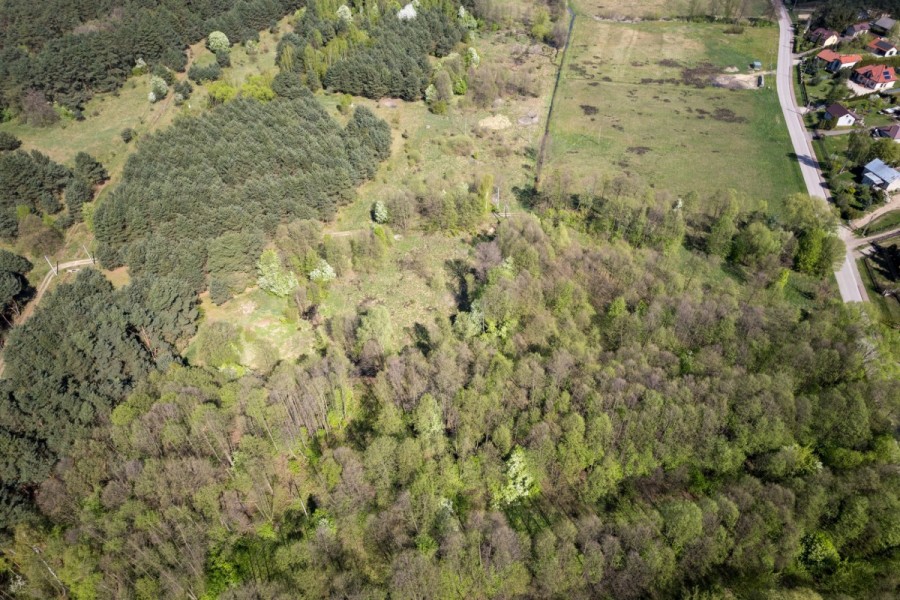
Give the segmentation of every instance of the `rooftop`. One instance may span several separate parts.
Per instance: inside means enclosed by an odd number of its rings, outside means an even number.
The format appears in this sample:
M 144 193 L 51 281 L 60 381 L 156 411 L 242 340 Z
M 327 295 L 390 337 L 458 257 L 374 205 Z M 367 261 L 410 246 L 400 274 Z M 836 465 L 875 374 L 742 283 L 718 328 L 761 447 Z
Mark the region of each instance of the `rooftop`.
M 875 177 L 870 179 L 877 179 L 886 184 L 889 184 L 898 179 L 900 179 L 900 172 L 889 166 L 879 159 L 875 159 L 864 166 L 864 174 L 869 175 L 874 175 Z
M 891 30 L 896 24 L 895 20 L 889 17 L 882 17 L 873 23 L 873 26 L 877 27 L 884 30 Z
M 900 140 L 900 125 L 894 125 L 888 127 L 884 127 L 877 129 L 881 137 L 889 138 L 895 140 Z
M 860 118 L 852 111 L 851 111 L 839 103 L 835 103 L 826 108 L 826 113 L 836 118 L 839 118 L 846 115 L 849 115 L 856 119 Z
M 862 67 L 855 70 L 857 74 L 876 83 L 885 83 L 895 81 L 896 75 L 893 68 L 882 65 L 869 65 L 871 66 Z
M 894 44 L 887 40 L 883 38 L 879 38 L 874 40 L 868 44 L 868 47 L 874 49 L 883 51 L 887 51 L 896 48 Z

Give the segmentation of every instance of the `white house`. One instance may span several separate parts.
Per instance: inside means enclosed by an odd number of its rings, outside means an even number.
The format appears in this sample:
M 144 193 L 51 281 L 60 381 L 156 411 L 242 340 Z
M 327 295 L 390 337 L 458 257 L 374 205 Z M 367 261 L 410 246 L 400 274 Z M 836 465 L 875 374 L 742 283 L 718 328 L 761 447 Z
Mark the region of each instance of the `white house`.
M 869 43 L 867 47 L 872 54 L 881 57 L 891 57 L 897 55 L 898 51 L 897 47 L 889 41 L 883 38 L 878 38 Z
M 859 119 L 857 115 L 839 103 L 834 103 L 825 110 L 825 118 L 830 121 L 832 120 L 836 120 L 835 127 L 848 127 L 854 125 Z
M 894 87 L 896 77 L 896 73 L 893 68 L 882 65 L 869 65 L 871 66 L 862 67 L 855 69 L 851 78 L 857 83 L 868 88 L 876 91 L 880 91 Z

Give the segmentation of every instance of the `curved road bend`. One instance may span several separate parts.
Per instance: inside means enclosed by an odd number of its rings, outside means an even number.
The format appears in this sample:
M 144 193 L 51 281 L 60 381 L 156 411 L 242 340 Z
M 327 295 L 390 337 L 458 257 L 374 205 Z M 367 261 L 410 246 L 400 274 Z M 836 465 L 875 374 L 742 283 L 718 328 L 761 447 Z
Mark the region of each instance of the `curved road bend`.
M 811 138 L 805 127 L 802 114 L 798 108 L 794 94 L 793 79 L 792 24 L 788 14 L 781 0 L 775 0 L 779 18 L 779 46 L 776 81 L 777 92 L 789 133 L 808 194 L 826 201 L 829 195 L 813 148 Z M 852 248 L 853 234 L 848 228 L 842 226 L 838 234 L 847 247 L 845 260 L 835 274 L 841 296 L 844 302 L 862 302 L 868 299 L 853 256 Z

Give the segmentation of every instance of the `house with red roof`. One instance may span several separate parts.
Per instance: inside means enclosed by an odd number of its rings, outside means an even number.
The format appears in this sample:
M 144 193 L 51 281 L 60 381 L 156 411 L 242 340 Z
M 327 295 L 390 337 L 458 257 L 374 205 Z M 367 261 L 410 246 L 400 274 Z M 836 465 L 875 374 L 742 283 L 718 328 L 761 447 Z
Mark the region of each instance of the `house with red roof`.
M 867 44 L 867 49 L 873 54 L 880 57 L 891 57 L 896 55 L 898 51 L 896 46 L 885 38 L 878 38 Z
M 852 67 L 862 60 L 862 55 L 854 54 L 847 55 L 839 53 L 829 49 L 825 49 L 815 56 L 818 62 L 831 72 L 837 72 L 842 69 Z
M 888 89 L 893 87 L 896 79 L 896 73 L 894 68 L 883 65 L 871 65 L 855 69 L 851 78 L 855 82 L 871 90 L 878 91 Z

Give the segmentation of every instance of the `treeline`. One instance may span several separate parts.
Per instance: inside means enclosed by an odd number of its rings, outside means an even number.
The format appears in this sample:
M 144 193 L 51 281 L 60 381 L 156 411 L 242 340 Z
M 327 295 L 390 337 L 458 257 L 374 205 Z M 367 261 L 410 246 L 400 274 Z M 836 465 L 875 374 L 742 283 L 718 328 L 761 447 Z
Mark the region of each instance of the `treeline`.
M 502 221 L 494 235 L 474 240 L 469 259 L 450 268 L 460 308 L 401 332 L 377 302 L 331 319 L 320 331 L 319 351 L 268 374 L 231 378 L 223 372 L 181 367 L 154 374 L 103 422 L 82 438 L 34 494 L 51 527 L 20 525 L 8 547 L 4 578 L 17 581 L 19 596 L 156 597 L 290 598 L 354 597 L 709 598 L 845 596 L 888 599 L 897 593 L 900 501 L 896 333 L 867 330 L 854 311 L 833 300 L 827 290 L 812 291 L 801 311 L 778 285 L 720 277 L 719 259 L 662 245 L 593 240 L 582 216 L 570 208 L 547 208 L 543 221 L 530 216 Z
M 184 119 L 168 130 L 142 139 L 137 153 L 128 159 L 121 183 L 96 210 L 94 223 L 100 261 L 110 267 L 127 264 L 132 274 L 171 275 L 189 283 L 195 291 L 214 285 L 222 299 L 245 288 L 267 236 L 271 235 L 279 223 L 300 218 L 330 220 L 338 206 L 350 199 L 356 186 L 373 175 L 378 164 L 390 154 L 390 128 L 364 107 L 357 108 L 346 127 L 341 129 L 309 92 L 301 89 L 296 99 L 279 98 L 265 104 L 241 97 L 197 118 Z
M 416 9 L 411 5 L 405 9 L 411 13 L 403 18 L 396 10 L 374 11 L 367 8 L 356 12 L 348 10 L 342 16 L 337 13 L 335 2 L 311 2 L 296 24 L 295 31 L 283 37 L 278 48 L 279 62 L 282 72 L 296 75 L 313 91 L 323 86 L 337 91 L 374 98 L 390 96 L 413 100 L 420 99 L 432 76 L 428 56 L 445 56 L 464 38 L 466 30 L 459 22 L 455 6 L 448 2 L 429 3 Z
M 301 4 L 300 0 L 201 0 L 188 3 L 178 0 L 164 0 L 149 3 L 136 0 L 104 0 L 100 2 L 86 2 L 79 0 L 49 0 L 38 2 L 8 0 L 3 4 L 2 41 L 0 48 L 0 78 L 3 82 L 1 108 L 21 109 L 27 92 L 33 90 L 47 99 L 73 109 L 79 109 L 94 93 L 114 91 L 121 85 L 141 58 L 148 64 L 161 64 L 176 70 L 183 70 L 186 64 L 185 48 L 214 30 L 222 30 L 233 43 L 250 39 Z
M 83 441 L 93 426 L 108 419 L 109 413 L 156 365 L 164 367 L 178 357 L 184 342 L 195 330 L 194 323 L 198 317 L 195 292 L 183 282 L 169 277 L 139 278 L 118 292 L 97 270 L 87 270 L 79 275 L 73 284 L 63 285 L 45 299 L 32 318 L 10 332 L 4 354 L 5 368 L 0 385 L 0 445 L 4 459 L 0 471 L 0 522 L 11 523 L 28 516 L 33 507 L 33 493 L 59 459 L 70 454 L 74 444 Z M 31 267 L 22 263 L 18 270 Z
M 813 25 L 832 29 L 840 33 L 849 26 L 860 21 L 860 15 L 863 11 L 867 11 L 871 14 L 876 15 L 874 20 L 878 18 L 880 12 L 888 13 L 896 19 L 900 14 L 900 2 L 896 0 L 825 0 L 816 10 L 813 16 Z
M 19 149 L 20 141 L 12 136 L 7 136 L 6 142 L 0 150 L 0 238 L 18 242 L 32 255 L 53 253 L 61 241 L 61 231 L 74 223 L 82 220 L 82 206 L 93 199 L 96 186 L 106 181 L 108 175 L 102 164 L 86 153 L 80 152 L 76 155 L 72 170 L 59 164 L 37 150 L 26 152 Z M 64 207 L 66 212 L 60 215 Z

